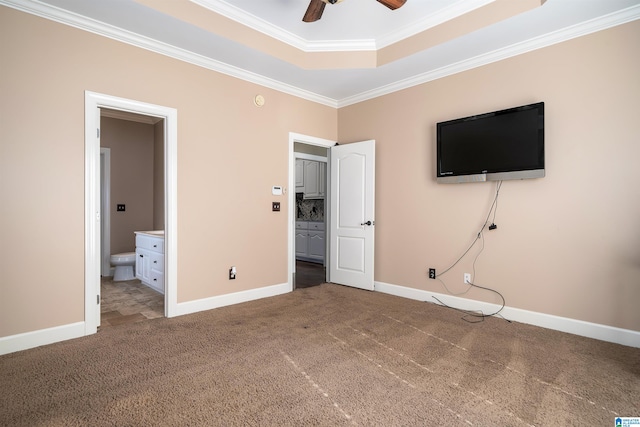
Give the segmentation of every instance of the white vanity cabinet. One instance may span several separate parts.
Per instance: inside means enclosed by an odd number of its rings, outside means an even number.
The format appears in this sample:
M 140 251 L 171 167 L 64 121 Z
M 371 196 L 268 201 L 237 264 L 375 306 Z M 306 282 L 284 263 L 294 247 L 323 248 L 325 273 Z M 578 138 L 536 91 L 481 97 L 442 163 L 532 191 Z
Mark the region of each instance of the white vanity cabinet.
M 163 294 L 164 294 L 164 235 L 160 235 L 143 232 L 135 232 L 136 236 L 136 277 L 144 284 Z
M 295 246 L 296 259 L 320 263 L 324 263 L 325 255 L 325 228 L 324 223 L 320 222 L 302 221 L 296 221 Z

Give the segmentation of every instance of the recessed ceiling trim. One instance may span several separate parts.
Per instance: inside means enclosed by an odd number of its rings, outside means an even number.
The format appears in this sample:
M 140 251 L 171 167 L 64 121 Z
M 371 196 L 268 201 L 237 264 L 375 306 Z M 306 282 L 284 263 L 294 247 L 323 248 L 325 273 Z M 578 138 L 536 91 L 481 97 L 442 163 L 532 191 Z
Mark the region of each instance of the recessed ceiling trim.
M 376 50 L 376 41 L 372 39 L 344 40 L 329 40 L 313 41 L 307 40 L 281 28 L 275 26 L 268 22 L 224 1 L 218 0 L 189 0 L 191 2 L 252 29 L 289 45 L 305 52 L 363 51 Z
M 429 29 L 477 9 L 495 1 L 496 0 L 468 0 L 464 1 L 459 1 L 448 6 L 440 10 L 426 19 L 422 19 L 396 31 L 388 33 L 376 39 L 376 47 L 379 49 L 389 46 L 407 38 L 411 37 Z
M 46 4 L 31 0 L 0 0 L 0 4 L 30 14 L 121 42 L 214 71 L 314 102 L 335 108 L 337 107 L 337 101 L 333 99 L 242 69 L 153 39 L 125 30 Z
M 535 50 L 553 45 L 640 19 L 640 4 L 616 12 L 534 38 L 499 49 L 434 70 L 370 90 L 357 95 L 338 100 L 338 108 L 344 107 L 392 93 L 432 81 L 523 54 Z
M 497 0 L 460 0 L 440 10 L 427 19 L 421 19 L 408 26 L 375 39 L 343 40 L 328 40 L 314 41 L 305 39 L 270 23 L 222 0 L 188 0 L 193 3 L 289 45 L 306 52 L 364 51 L 375 50 L 383 48 L 420 33 L 454 18 L 458 17 Z
M 314 102 L 334 108 L 340 108 L 445 77 L 477 67 L 582 36 L 640 19 L 640 4 L 542 36 L 487 53 L 476 57 L 389 84 L 353 96 L 337 99 L 327 97 L 233 66 L 143 36 L 52 6 L 31 0 L 0 0 L 0 4 L 17 10 L 122 42 L 198 66 Z
M 497 0 L 460 0 L 440 10 L 427 19 L 421 19 L 408 26 L 375 39 L 343 40 L 330 40 L 314 41 L 305 39 L 270 23 L 222 0 L 188 0 L 193 3 L 289 45 L 306 52 L 365 51 L 381 49 L 422 32 L 459 16 L 463 15 Z
M 345 52 L 368 51 L 373 51 L 377 50 L 376 41 L 372 39 L 363 39 L 361 40 L 350 40 L 328 41 L 308 41 L 305 47 L 301 49 L 305 52 Z
M 375 50 L 383 48 L 420 33 L 445 22 L 463 15 L 497 0 L 460 0 L 440 10 L 427 19 L 422 19 L 397 31 L 393 31 L 375 39 L 343 40 L 308 40 L 274 25 L 264 20 L 222 0 L 188 0 L 191 2 L 252 29 L 301 50 L 305 52 L 342 52 Z

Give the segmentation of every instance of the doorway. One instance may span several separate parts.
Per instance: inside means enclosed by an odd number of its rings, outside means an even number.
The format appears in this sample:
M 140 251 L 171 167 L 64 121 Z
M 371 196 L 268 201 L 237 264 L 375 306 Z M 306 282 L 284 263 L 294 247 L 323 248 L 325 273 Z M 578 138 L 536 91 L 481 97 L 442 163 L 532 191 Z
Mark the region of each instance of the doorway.
M 328 150 L 326 147 L 294 142 L 294 151 L 296 160 L 295 209 L 296 214 L 295 241 L 294 240 L 296 261 L 294 277 L 294 289 L 306 288 L 319 285 L 326 282 L 326 272 L 325 268 L 326 250 L 326 199 L 327 177 L 326 171 Z
M 100 237 L 102 218 L 100 180 L 100 117 L 102 108 L 127 115 L 131 114 L 163 120 L 162 132 L 164 136 L 164 206 L 165 254 L 165 281 L 164 314 L 167 318 L 177 315 L 177 205 L 177 111 L 172 108 L 86 91 L 85 96 L 85 335 L 96 333 L 100 323 L 101 289 L 101 270 L 102 266 Z
M 111 254 L 135 252 L 135 232 L 140 231 L 164 230 L 164 145 L 164 119 L 156 117 L 100 108 L 101 197 L 101 258 L 102 262 L 101 281 L 101 327 L 144 321 L 164 316 L 164 286 L 149 287 L 142 282 L 137 275 L 126 280 L 113 281 L 115 269 L 110 263 Z
M 326 165 L 325 184 L 329 175 L 330 166 L 327 160 L 328 149 L 336 143 L 332 141 L 300 134 L 289 133 L 289 157 L 290 161 L 289 170 L 288 200 L 290 208 L 288 214 L 289 223 L 288 278 L 292 290 L 298 288 L 307 287 L 322 283 L 327 282 L 328 252 L 327 238 L 329 219 L 328 213 L 329 209 L 328 185 L 326 186 L 327 190 L 322 208 L 322 215 L 325 232 L 324 241 L 324 263 L 308 262 L 310 259 L 296 260 L 296 241 L 297 227 L 299 216 L 298 208 L 301 195 L 296 193 L 296 158 L 306 158 L 311 160 L 324 161 Z M 310 202 L 309 207 L 319 209 L 320 202 Z M 308 219 L 318 221 L 317 210 Z
M 294 275 L 296 271 L 295 246 L 296 225 L 295 218 L 295 173 L 296 163 L 294 146 L 296 142 L 330 148 L 327 162 L 326 215 L 326 246 L 325 250 L 326 268 L 326 282 L 341 284 L 369 290 L 374 290 L 375 202 L 375 140 L 361 141 L 338 146 L 336 142 L 293 133 L 289 137 L 289 212 L 289 231 L 288 258 L 289 286 L 294 290 Z

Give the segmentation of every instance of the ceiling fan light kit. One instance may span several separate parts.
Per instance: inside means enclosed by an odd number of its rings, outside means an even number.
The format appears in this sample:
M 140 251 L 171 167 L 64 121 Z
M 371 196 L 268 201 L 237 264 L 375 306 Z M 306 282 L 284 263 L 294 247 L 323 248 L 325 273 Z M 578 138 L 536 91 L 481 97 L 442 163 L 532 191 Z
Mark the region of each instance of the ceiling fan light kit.
M 321 18 L 326 4 L 334 4 L 339 3 L 344 0 L 311 0 L 302 20 L 305 22 L 315 22 Z M 375 0 L 392 10 L 398 9 L 406 3 L 406 0 Z

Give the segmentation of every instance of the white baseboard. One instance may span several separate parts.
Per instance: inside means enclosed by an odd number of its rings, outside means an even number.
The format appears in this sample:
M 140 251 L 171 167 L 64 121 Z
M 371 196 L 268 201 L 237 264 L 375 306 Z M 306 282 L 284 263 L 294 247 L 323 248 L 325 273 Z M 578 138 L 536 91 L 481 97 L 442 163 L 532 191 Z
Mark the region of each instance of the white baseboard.
M 79 322 L 71 324 L 39 330 L 0 338 L 0 355 L 11 353 L 57 342 L 81 337 L 86 335 L 85 328 L 85 322 Z M 209 298 L 177 304 L 177 315 L 183 315 L 240 303 L 287 293 L 292 291 L 290 283 L 276 285 Z
M 614 343 L 640 348 L 640 332 L 636 331 L 562 317 L 505 306 L 501 313 L 506 319 L 518 322 L 537 326 Z M 402 297 L 417 300 L 438 304 L 434 297 L 440 300 L 449 306 L 464 310 L 481 310 L 485 313 L 495 313 L 501 306 L 494 304 L 438 293 L 379 282 L 375 282 L 375 290 L 380 292 Z
M 71 324 L 24 333 L 9 336 L 0 338 L 0 355 L 28 349 L 57 342 L 80 337 L 85 335 L 85 322 L 78 322 Z
M 194 313 L 236 304 L 287 293 L 292 291 L 291 285 L 287 283 L 280 284 L 254 289 L 192 301 L 177 304 L 176 316 Z
M 506 318 L 510 320 L 624 345 L 640 348 L 640 332 L 536 312 L 509 307 L 505 307 L 501 314 Z M 79 322 L 65 325 L 0 338 L 0 355 L 85 336 L 85 322 Z M 177 304 L 177 315 L 184 315 L 287 293 L 292 291 L 290 283 L 281 284 Z M 427 291 L 379 282 L 374 282 L 376 291 L 406 298 L 434 303 L 438 303 L 432 298 L 435 297 L 449 305 L 464 310 L 482 310 L 486 313 L 491 313 L 500 309 L 499 305 Z

